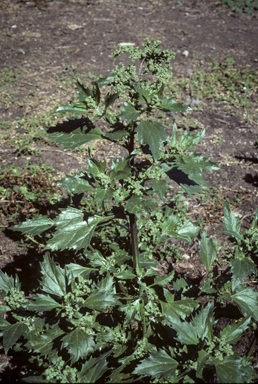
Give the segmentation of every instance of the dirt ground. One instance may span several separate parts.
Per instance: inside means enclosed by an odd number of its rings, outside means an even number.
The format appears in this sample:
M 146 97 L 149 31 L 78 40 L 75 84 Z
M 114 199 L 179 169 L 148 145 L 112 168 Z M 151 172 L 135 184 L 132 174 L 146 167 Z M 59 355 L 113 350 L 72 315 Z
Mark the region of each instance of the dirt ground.
M 72 170 L 83 169 L 87 153 L 74 150 L 63 152 L 57 147 L 41 141 L 35 142 L 36 148 L 42 151 L 40 158 L 33 153 L 18 157 L 16 137 L 21 141 L 27 132 L 16 121 L 23 118 L 28 119 L 35 113 L 47 112 L 70 100 L 72 95 L 58 79 L 67 73 L 98 75 L 107 75 L 117 62 L 110 54 L 117 44 L 124 42 L 139 45 L 148 37 L 153 40 L 162 40 L 161 48 L 176 51 L 176 57 L 172 64 L 175 78 L 188 78 L 193 73 L 206 68 L 210 55 L 222 64 L 228 56 L 232 57 L 238 67 L 258 70 L 258 11 L 248 14 L 236 14 L 226 6 L 217 6 L 215 0 L 194 0 L 174 1 L 162 0 L 144 1 L 84 0 L 32 1 L 0 0 L 0 68 L 2 75 L 8 67 L 12 72 L 13 80 L 0 89 L 1 94 L 0 112 L 1 120 L 7 124 L 9 129 L 0 128 L 0 162 L 3 169 L 13 164 L 22 167 L 27 160 L 34 164 L 42 162 L 53 167 L 58 176 Z M 205 229 L 222 243 L 227 238 L 220 234 L 223 204 L 225 197 L 232 202 L 231 207 L 241 218 L 243 228 L 248 228 L 255 214 L 258 201 L 258 176 L 257 172 L 258 156 L 255 143 L 258 138 L 258 121 L 257 114 L 250 115 L 240 108 L 228 109 L 225 103 L 217 103 L 208 98 L 202 99 L 199 107 L 193 106 L 192 111 L 188 113 L 199 127 L 206 126 L 206 136 L 198 147 L 199 151 L 221 166 L 221 170 L 205 175 L 208 184 L 219 189 L 219 197 L 216 204 L 191 199 L 189 215 L 194 219 L 202 216 L 205 221 Z M 12 237 L 7 229 L 10 224 L 7 210 L 1 202 L 0 209 L 0 267 L 9 273 L 23 270 L 29 263 L 24 254 L 18 237 Z M 177 272 L 192 279 L 201 278 L 202 274 L 195 243 L 184 249 L 189 258 L 184 258 L 177 266 Z M 16 381 L 17 370 L 23 365 L 14 357 L 9 359 L 3 355 L 0 359 L 0 373 L 4 382 Z M 115 157 L 112 145 L 102 142 L 94 146 L 100 150 L 100 157 Z M 251 337 L 247 331 L 237 350 L 241 352 L 250 350 Z M 179 114 L 179 125 L 184 123 L 185 114 Z M 220 321 L 222 329 L 227 317 L 221 314 Z M 252 354 L 258 358 L 257 345 Z M 38 210 L 32 203 L 30 212 Z M 258 101 L 257 94 L 252 97 L 254 102 Z M 253 112 L 258 112 L 257 105 L 253 107 Z M 186 93 L 184 102 L 190 97 Z M 10 140 L 14 140 L 14 145 L 10 145 Z M 39 131 L 44 129 L 39 125 Z

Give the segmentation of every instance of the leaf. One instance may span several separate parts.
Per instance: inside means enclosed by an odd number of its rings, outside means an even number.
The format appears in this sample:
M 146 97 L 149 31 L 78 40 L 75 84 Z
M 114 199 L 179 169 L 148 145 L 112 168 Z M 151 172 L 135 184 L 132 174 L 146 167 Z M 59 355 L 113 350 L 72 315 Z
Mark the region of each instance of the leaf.
M 203 379 L 202 372 L 205 365 L 209 358 L 209 353 L 202 349 L 201 351 L 198 351 L 197 368 L 196 373 L 196 377 L 200 379 Z
M 74 149 L 81 145 L 94 140 L 101 139 L 103 134 L 101 130 L 95 127 L 92 121 L 88 118 L 81 118 L 79 119 L 70 120 L 59 123 L 55 126 L 48 128 L 47 132 L 50 136 L 52 140 L 53 140 L 59 145 L 64 145 L 64 148 Z
M 119 300 L 116 299 L 112 293 L 108 293 L 104 290 L 100 290 L 98 291 L 92 292 L 84 302 L 84 306 L 89 308 L 93 310 L 97 310 L 99 311 L 107 309 L 121 304 Z
M 200 230 L 200 227 L 195 226 L 192 222 L 188 221 L 181 226 L 181 228 L 172 234 L 171 234 L 172 236 L 185 241 L 187 242 L 191 242 L 194 237 L 195 239 L 198 235 Z
M 47 243 L 46 248 L 53 250 L 75 249 L 73 250 L 87 249 L 96 228 L 99 223 L 109 220 L 109 218 L 102 217 L 98 216 L 90 216 L 86 222 L 83 218 L 83 212 L 74 208 L 68 208 L 63 210 L 62 214 L 55 219 L 55 223 L 57 227 L 56 231 L 51 239 Z
M 41 282 L 42 288 L 45 292 L 56 295 L 61 297 L 65 295 L 66 291 L 66 286 L 65 275 L 64 271 L 60 266 L 56 265 L 47 252 L 44 256 L 44 260 L 41 264 L 40 262 L 41 268 L 41 272 L 43 276 Z
M 14 278 L 12 276 L 8 276 L 6 272 L 4 273 L 0 268 L 0 290 L 4 292 L 7 295 L 10 290 L 15 287 L 15 285 Z
M 168 302 L 161 301 L 160 299 L 159 303 L 161 304 L 162 313 L 169 321 L 172 325 L 175 319 L 179 319 L 180 316 L 183 320 L 184 319 L 191 314 L 194 309 L 198 307 L 198 302 L 191 298 L 185 298 L 181 300 L 174 301 L 174 294 L 170 293 L 167 289 L 163 289 L 165 297 L 167 301 Z
M 36 335 L 31 339 L 27 342 L 25 346 L 29 349 L 31 349 L 35 352 L 38 353 L 43 356 L 50 356 L 50 355 L 55 353 L 55 351 L 53 348 L 53 341 L 59 337 L 64 334 L 64 331 L 59 328 L 58 324 L 56 324 L 50 328 L 43 334 Z
M 111 85 L 113 83 L 114 79 L 117 75 L 116 73 L 113 73 L 105 77 L 100 77 L 94 82 L 98 83 L 99 87 L 101 87 L 105 85 Z
M 93 352 L 95 344 L 93 336 L 89 335 L 85 332 L 79 328 L 77 328 L 71 332 L 67 334 L 61 339 L 62 343 L 61 349 L 66 348 L 71 356 L 71 364 L 73 364 L 79 360 L 81 358 L 86 357 L 89 353 Z
M 6 355 L 8 351 L 8 350 L 13 347 L 13 346 L 17 341 L 23 334 L 25 335 L 28 329 L 27 325 L 21 322 L 17 322 L 17 323 L 6 326 L 3 331 L 3 345 Z
M 202 341 L 206 336 L 210 341 L 212 340 L 213 332 L 213 328 L 215 321 L 213 313 L 214 309 L 214 302 L 210 302 L 204 307 L 202 307 L 192 320 L 193 325 L 196 330 L 197 335 Z
M 160 198 L 163 203 L 164 203 L 168 192 L 169 186 L 166 180 L 157 180 L 155 179 L 151 181 L 151 186 L 154 191 Z
M 64 106 L 58 107 L 55 112 L 56 113 L 66 113 L 81 114 L 85 114 L 88 109 L 87 105 L 83 103 L 71 103 L 73 104 L 68 104 Z
M 106 160 L 102 161 L 98 161 L 94 159 L 92 160 L 88 160 L 88 164 L 87 173 L 90 173 L 93 177 L 97 177 L 101 175 L 99 174 L 104 174 L 106 170 L 107 164 L 106 165 Z
M 181 102 L 177 102 L 173 100 L 173 98 L 162 97 L 162 102 L 158 108 L 164 111 L 179 112 L 186 112 L 187 110 L 191 110 L 191 108 L 189 106 L 185 105 Z
M 31 311 L 37 311 L 35 312 L 44 311 L 50 311 L 59 307 L 61 307 L 61 305 L 56 301 L 48 295 L 38 294 L 34 296 L 32 300 L 31 300 L 23 306 L 27 309 Z
M 0 330 L 2 330 L 9 326 L 11 324 L 1 316 L 0 317 Z M 9 307 L 8 312 L 10 309 Z
M 92 190 L 94 188 L 89 184 L 90 183 L 86 180 L 82 178 L 85 177 L 84 173 L 80 173 L 73 176 L 68 176 L 65 178 L 57 182 L 56 185 L 61 188 L 65 188 L 69 193 L 74 194 L 78 194 L 87 192 Z
M 84 102 L 87 97 L 91 96 L 92 92 L 88 87 L 84 87 L 84 85 L 78 80 L 77 79 L 77 84 L 79 96 L 79 100 L 80 102 Z
M 232 325 L 229 324 L 221 331 L 220 335 L 221 339 L 223 337 L 224 342 L 227 344 L 233 344 L 237 342 L 241 339 L 243 332 L 247 329 L 251 319 L 251 315 L 247 318 L 243 318 L 239 323 L 232 324 Z
M 255 263 L 251 260 L 245 257 L 244 253 L 242 258 L 237 258 L 233 260 L 232 259 L 229 263 L 232 269 L 233 276 L 232 277 L 232 290 L 234 291 L 236 286 L 238 286 L 241 281 L 245 279 L 246 276 L 250 275 L 255 272 L 256 266 L 255 268 Z
M 17 225 L 8 228 L 14 231 L 19 231 L 23 233 L 35 236 L 38 235 L 52 227 L 54 224 L 53 220 L 52 220 L 46 216 L 40 215 L 36 215 L 31 219 L 27 220 Z
M 122 158 L 118 159 L 116 158 L 113 162 L 112 160 L 111 169 L 108 173 L 110 179 L 121 180 L 122 178 L 122 180 L 128 177 L 131 173 L 131 168 L 128 163 L 128 159 L 126 158 Z
M 174 318 L 171 322 L 171 324 L 172 328 L 176 330 L 178 336 L 176 339 L 184 345 L 197 345 L 199 342 L 198 334 L 197 329 L 195 325 L 186 321 L 182 321 L 178 318 Z
M 165 276 L 161 276 L 155 277 L 154 282 L 155 283 L 151 284 L 151 286 L 158 285 L 165 286 L 171 282 L 171 281 L 174 277 L 175 271 L 173 271 L 169 273 L 164 275 Z
M 135 109 L 132 104 L 125 102 L 123 106 L 120 110 L 122 112 L 117 116 L 120 120 L 124 120 L 128 121 L 133 120 L 131 121 L 136 121 L 138 117 L 140 114 L 140 112 Z
M 174 375 L 177 367 L 179 363 L 174 359 L 164 350 L 157 351 L 152 351 L 149 353 L 149 357 L 141 361 L 141 364 L 138 365 L 132 373 L 145 376 L 150 376 L 159 378 L 163 378 L 167 377 L 168 379 Z
M 92 357 L 83 365 L 79 374 L 78 373 L 78 378 L 80 382 L 87 383 L 96 383 L 99 378 L 106 372 L 107 368 L 107 364 L 106 357 L 108 357 L 112 352 L 112 350 L 111 350 L 96 358 L 92 358 Z
M 227 356 L 220 362 L 216 362 L 215 366 L 216 370 L 217 377 L 218 383 L 246 383 L 250 382 L 249 379 L 250 371 L 251 367 L 249 366 L 245 366 L 242 364 L 242 360 L 240 357 L 234 356 Z
M 133 85 L 133 86 L 135 90 L 138 94 L 139 95 L 138 100 L 139 103 L 147 103 L 151 101 L 151 95 L 150 91 L 149 91 L 145 88 L 138 87 L 135 85 Z
M 74 278 L 78 277 L 80 274 L 83 278 L 87 278 L 90 274 L 93 271 L 97 269 L 93 268 L 84 267 L 78 264 L 72 263 L 65 265 L 65 269 L 66 275 L 68 279 L 68 285 L 69 283 L 70 285 Z
M 235 238 L 238 242 L 242 240 L 244 236 L 240 234 L 240 231 L 241 223 L 239 220 L 230 209 L 227 203 L 225 201 L 224 203 L 224 208 L 223 212 L 224 214 L 224 218 L 222 222 L 223 228 L 224 226 L 224 230 L 223 232 Z
M 109 108 L 119 97 L 119 93 L 112 93 L 114 94 L 107 93 L 106 97 L 105 98 L 105 109 Z
M 258 320 L 258 292 L 255 292 L 253 289 L 249 288 L 243 288 L 241 287 L 237 292 L 237 293 L 231 296 L 231 300 L 233 300 L 239 305 L 244 316 L 252 316 L 257 322 Z
M 134 195 L 131 197 L 125 203 L 125 208 L 129 213 L 136 214 L 147 214 L 151 211 L 149 210 L 153 210 L 156 208 L 157 204 L 154 200 L 145 200 L 140 196 Z
M 201 241 L 199 241 L 200 252 L 201 256 L 201 260 L 204 265 L 208 271 L 209 273 L 211 267 L 217 256 L 218 243 L 212 239 L 210 239 L 206 231 L 203 231 L 201 237 Z
M 168 138 L 168 136 L 163 125 L 157 122 L 153 122 L 145 120 L 142 120 L 136 129 L 136 131 L 138 134 L 138 138 L 140 145 L 145 144 L 149 145 L 153 157 L 155 161 L 158 159 L 159 155 L 159 151 L 162 143 L 166 141 Z
M 118 130 L 112 130 L 105 134 L 105 136 L 103 136 L 103 139 L 106 139 L 115 142 L 120 141 L 128 136 L 128 132 L 126 130 L 122 129 Z

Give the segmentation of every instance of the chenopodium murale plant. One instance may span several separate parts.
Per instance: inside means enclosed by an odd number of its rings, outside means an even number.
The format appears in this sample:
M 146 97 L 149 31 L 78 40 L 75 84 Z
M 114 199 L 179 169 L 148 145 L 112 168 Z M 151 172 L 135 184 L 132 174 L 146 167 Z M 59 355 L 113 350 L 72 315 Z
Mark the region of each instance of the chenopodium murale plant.
M 204 367 L 212 364 L 219 367 L 218 381 L 226 379 L 232 374 L 231 367 L 233 363 L 241 365 L 243 360 L 233 360 L 232 353 L 221 347 L 219 357 L 214 352 L 218 343 L 213 344 L 214 302 L 201 309 L 198 300 L 165 288 L 174 278 L 174 271 L 162 276 L 158 274 L 157 257 L 153 258 L 152 248 L 148 241 L 154 240 L 161 247 L 168 237 L 174 237 L 190 243 L 198 234 L 200 229 L 185 218 L 179 217 L 169 205 L 170 180 L 176 181 L 185 193 L 191 194 L 207 187 L 202 172 L 218 169 L 216 165 L 193 149 L 205 135 L 205 130 L 191 135 L 186 131 L 179 137 L 175 122 L 170 135 L 167 128 L 155 119 L 155 111 L 172 112 L 186 112 L 188 107 L 170 97 L 164 96 L 165 88 L 172 76 L 171 60 L 175 54 L 159 49 L 160 41 L 152 43 L 147 39 L 142 48 L 120 45 L 112 55 L 117 56 L 127 52 L 133 64 L 126 67 L 120 63 L 108 77 L 100 77 L 87 88 L 78 80 L 79 102 L 57 108 L 57 112 L 78 116 L 48 129 L 51 138 L 69 150 L 92 141 L 105 139 L 126 150 L 127 155 L 111 162 L 96 160 L 89 150 L 89 160 L 85 171 L 64 178 L 56 184 L 67 190 L 71 196 L 85 196 L 94 203 L 95 210 L 71 206 L 62 209 L 55 219 L 40 215 L 15 226 L 11 229 L 36 237 L 53 228 L 52 238 L 47 240 L 46 249 L 53 252 L 53 258 L 48 251 L 40 265 L 42 275 L 39 290 L 27 296 L 21 290 L 19 280 L 0 272 L 0 287 L 7 303 L 0 309 L 7 313 L 7 319 L 0 317 L 4 350 L 28 351 L 35 368 L 29 380 L 51 382 L 95 382 L 100 381 L 115 382 L 147 380 L 151 381 L 176 382 L 194 377 L 200 380 Z M 74 262 L 64 263 L 58 256 L 58 251 L 74 250 Z M 179 280 L 174 287 L 180 292 L 186 290 L 187 282 Z M 101 98 L 101 88 L 110 90 Z M 144 219 L 148 225 L 149 237 L 145 230 Z M 244 366 L 243 375 L 248 373 L 249 366 Z M 241 329 L 246 329 L 246 321 Z M 228 358 L 224 365 L 224 355 Z M 194 354 L 191 345 L 197 350 Z

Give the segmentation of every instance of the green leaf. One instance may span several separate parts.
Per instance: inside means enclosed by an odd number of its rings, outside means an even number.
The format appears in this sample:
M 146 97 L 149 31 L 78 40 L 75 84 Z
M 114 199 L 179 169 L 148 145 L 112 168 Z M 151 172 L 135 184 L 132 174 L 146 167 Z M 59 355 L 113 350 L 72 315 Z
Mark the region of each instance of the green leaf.
M 165 297 L 167 301 L 168 302 L 159 301 L 161 305 L 162 313 L 170 322 L 172 324 L 175 319 L 179 319 L 180 316 L 183 320 L 185 317 L 190 315 L 194 309 L 198 307 L 198 302 L 191 298 L 185 298 L 181 300 L 174 301 L 174 294 L 170 293 L 167 289 L 163 289 Z
M 32 300 L 31 300 L 23 306 L 27 309 L 31 311 L 37 311 L 35 312 L 44 311 L 50 311 L 59 307 L 61 307 L 61 305 L 56 301 L 48 295 L 38 294 L 34 296 Z
M 211 341 L 212 340 L 213 332 L 213 328 L 215 321 L 213 313 L 214 307 L 214 302 L 210 302 L 204 307 L 202 307 L 192 320 L 192 324 L 194 327 L 196 331 L 197 336 L 202 340 L 206 337 Z
M 98 216 L 90 217 L 85 222 L 83 212 L 74 208 L 69 208 L 67 209 L 63 209 L 61 214 L 55 219 L 55 223 L 57 227 L 56 231 L 51 239 L 47 243 L 46 248 L 53 250 L 76 249 L 74 250 L 86 249 L 90 243 L 92 237 L 96 228 L 99 223 L 108 220 L 108 218 Z
M 241 339 L 243 332 L 247 329 L 251 319 L 251 315 L 247 318 L 243 318 L 239 323 L 231 324 L 233 325 L 228 324 L 221 332 L 220 336 L 221 338 L 223 337 L 224 342 L 227 344 L 233 344 L 237 342 Z
M 223 212 L 224 214 L 224 218 L 222 222 L 223 228 L 224 226 L 224 230 L 223 232 L 235 238 L 238 242 L 242 240 L 244 236 L 240 234 L 240 231 L 241 223 L 239 220 L 230 209 L 227 203 L 225 201 L 224 203 L 224 208 Z
M 164 203 L 169 189 L 169 186 L 166 180 L 152 180 L 151 182 L 151 186 L 154 191 L 160 198 L 163 203 Z
M 184 345 L 197 345 L 199 342 L 198 334 L 197 329 L 194 324 L 190 323 L 186 321 L 182 321 L 178 318 L 174 318 L 172 323 L 171 321 L 171 325 L 173 329 L 174 328 L 177 332 L 178 337 L 176 339 Z
M 93 268 L 84 267 L 78 264 L 72 263 L 65 265 L 65 269 L 66 275 L 68 279 L 68 285 L 69 283 L 70 285 L 74 278 L 78 277 L 79 275 L 83 277 L 83 278 L 87 278 L 90 274 L 93 271 L 97 269 Z
M 1 316 L 0 317 L 0 330 L 2 330 L 11 325 L 10 324 L 10 323 Z M 10 309 L 9 307 L 8 312 Z
M 250 275 L 255 272 L 256 269 L 255 264 L 253 261 L 245 257 L 244 253 L 241 258 L 239 257 L 230 261 L 229 263 L 232 269 L 233 276 L 232 277 L 232 290 L 234 291 L 236 286 L 238 286 L 242 280 L 244 280 L 246 276 Z
M 78 377 L 79 381 L 85 383 L 96 383 L 99 378 L 106 372 L 107 368 L 107 364 L 106 357 L 107 357 L 111 354 L 112 350 L 111 350 L 96 358 L 92 358 L 92 357 L 83 365 L 79 374 Z
M 84 173 L 80 173 L 73 176 L 68 176 L 65 178 L 57 182 L 56 185 L 61 188 L 65 188 L 69 193 L 74 194 L 78 194 L 87 192 L 92 190 L 94 188 L 89 184 L 90 183 L 86 180 L 82 178 L 85 177 Z
M 179 112 L 186 112 L 187 110 L 191 110 L 191 108 L 189 106 L 185 105 L 181 102 L 177 102 L 173 100 L 173 98 L 162 97 L 162 102 L 158 108 L 164 111 Z
M 112 293 L 108 293 L 104 290 L 100 290 L 98 291 L 92 292 L 84 302 L 84 306 L 89 308 L 93 310 L 97 310 L 99 311 L 104 310 L 117 305 L 121 304 L 119 300 L 116 299 Z
M 109 108 L 119 97 L 119 93 L 112 93 L 114 94 L 107 93 L 106 97 L 105 98 L 105 109 Z
M 153 122 L 145 120 L 142 120 L 136 129 L 136 131 L 138 134 L 138 139 L 140 144 L 148 144 L 152 153 L 153 157 L 155 161 L 158 159 L 161 145 L 164 142 L 168 139 L 168 136 L 163 125 L 157 122 Z
M 59 328 L 58 324 L 56 324 L 50 328 L 43 334 L 35 335 L 27 342 L 25 346 L 29 349 L 32 349 L 34 352 L 38 353 L 43 356 L 50 356 L 50 355 L 55 353 L 55 351 L 53 348 L 53 341 L 57 338 L 64 334 L 64 331 Z
M 170 272 L 170 273 L 163 276 L 159 276 L 154 279 L 154 283 L 152 284 L 151 285 L 151 286 L 158 285 L 165 286 L 171 282 L 171 281 L 174 277 L 175 271 L 174 271 Z
M 244 288 L 240 287 L 236 294 L 235 294 L 231 296 L 231 300 L 234 300 L 240 307 L 242 311 L 244 316 L 252 316 L 257 322 L 258 320 L 258 292 L 255 292 L 253 289 L 249 288 Z
M 121 279 L 131 279 L 129 280 L 136 278 L 136 275 L 132 272 L 127 269 L 128 270 L 126 270 L 123 272 L 117 272 L 119 273 L 115 274 L 116 278 Z
M 242 364 L 242 360 L 240 357 L 234 356 L 227 356 L 220 362 L 216 362 L 215 366 L 216 370 L 218 383 L 246 383 L 250 382 L 249 379 L 250 371 L 251 367 L 249 366 L 245 366 Z
M 87 169 L 87 173 L 90 173 L 93 177 L 97 177 L 101 175 L 99 174 L 104 174 L 106 170 L 107 164 L 106 165 L 106 160 L 102 161 L 98 161 L 94 159 L 92 160 L 88 160 L 88 164 L 89 164 Z
M 12 276 L 8 276 L 6 272 L 5 274 L 0 268 L 0 290 L 4 292 L 5 294 L 9 294 L 8 293 L 11 289 L 15 287 L 15 285 L 14 278 Z
M 80 114 L 85 114 L 85 113 L 88 109 L 87 105 L 83 103 L 71 103 L 73 104 L 68 104 L 64 106 L 58 107 L 55 112 L 56 113 L 67 113 Z
M 111 85 L 113 83 L 114 79 L 117 75 L 116 73 L 113 73 L 105 77 L 99 77 L 98 80 L 95 81 L 95 83 L 98 83 L 99 87 L 101 87 L 105 85 Z
M 121 180 L 122 180 L 128 177 L 131 173 L 131 168 L 128 163 L 128 158 L 122 158 L 118 159 L 116 158 L 113 162 L 112 160 L 111 169 L 108 173 L 110 179 Z
M 21 336 L 26 334 L 28 327 L 24 324 L 21 322 L 17 322 L 17 323 L 6 326 L 3 331 L 3 345 L 6 355 L 8 351 L 8 350 L 13 347 L 13 346 Z
M 164 234 L 183 240 L 187 242 L 191 242 L 193 238 L 197 237 L 200 230 L 200 228 L 195 226 L 194 224 L 189 221 L 185 222 L 180 228 L 176 230 L 177 227 L 179 223 L 179 218 L 175 215 L 172 214 L 170 217 L 166 218 L 162 224 L 163 235 Z
M 51 139 L 55 141 L 59 145 L 64 145 L 64 148 L 71 149 L 77 148 L 81 145 L 91 141 L 101 139 L 103 134 L 101 130 L 95 127 L 93 123 L 87 118 L 78 119 L 66 121 L 60 124 L 59 122 L 55 127 L 50 127 L 47 131 L 48 134 L 50 134 Z
M 203 369 L 209 358 L 209 353 L 203 350 L 199 351 L 198 351 L 197 368 L 196 373 L 196 377 L 200 379 L 203 379 L 202 373 L 203 371 Z
M 52 258 L 49 256 L 49 252 L 44 255 L 44 260 L 41 264 L 40 262 L 41 268 L 41 272 L 43 276 L 41 282 L 42 288 L 45 292 L 56 295 L 61 297 L 65 295 L 66 291 L 65 271 L 60 267 L 61 266 L 56 265 Z
M 132 197 L 125 202 L 125 208 L 129 213 L 136 214 L 146 214 L 150 212 L 150 210 L 154 210 L 156 208 L 157 204 L 154 200 L 146 200 L 141 197 L 142 196 L 133 195 Z
M 121 141 L 122 139 L 127 137 L 128 136 L 128 132 L 126 130 L 122 129 L 118 130 L 112 130 L 105 134 L 105 136 L 103 136 L 103 139 L 105 139 L 109 140 L 113 142 Z
M 46 216 L 40 215 L 36 215 L 31 219 L 27 220 L 17 225 L 10 227 L 11 230 L 15 231 L 19 231 L 23 233 L 35 236 L 38 235 L 52 227 L 54 224 L 53 220 L 52 220 Z
M 201 240 L 199 243 L 201 258 L 201 260 L 204 265 L 209 272 L 211 267 L 217 256 L 218 243 L 212 239 L 210 239 L 206 231 L 203 231 L 201 236 Z
M 159 378 L 163 378 L 167 377 L 168 379 L 174 375 L 176 370 L 179 363 L 174 359 L 164 350 L 157 351 L 152 351 L 149 353 L 149 357 L 141 361 L 141 364 L 138 365 L 132 373 L 144 376 L 149 376 Z
M 121 112 L 118 116 L 119 119 L 122 120 L 131 121 L 129 120 L 136 121 L 140 113 L 140 112 L 135 109 L 132 104 L 125 102 L 123 106 L 122 106 L 120 110 Z
M 135 85 L 133 85 L 133 86 L 135 90 L 138 94 L 139 95 L 138 100 L 139 103 L 147 103 L 151 101 L 151 95 L 150 91 L 149 91 L 145 88 L 138 87 Z
M 89 353 L 93 352 L 95 344 L 93 336 L 88 335 L 88 334 L 79 328 L 76 328 L 76 329 L 69 333 L 65 335 L 62 339 L 62 344 L 61 349 L 66 348 L 71 356 L 71 363 L 73 364 L 79 360 L 81 358 L 86 357 Z
M 92 95 L 92 91 L 87 87 L 83 87 L 85 86 L 78 80 L 77 79 L 77 84 L 79 96 L 79 100 L 81 103 L 85 101 L 86 98 Z

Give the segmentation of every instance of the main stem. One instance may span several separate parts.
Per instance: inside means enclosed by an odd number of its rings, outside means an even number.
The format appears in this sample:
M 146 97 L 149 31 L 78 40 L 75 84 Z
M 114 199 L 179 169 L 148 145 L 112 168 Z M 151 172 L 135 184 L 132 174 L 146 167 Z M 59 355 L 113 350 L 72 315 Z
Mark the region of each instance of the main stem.
M 139 267 L 139 251 L 138 240 L 137 223 L 135 214 L 130 213 L 129 216 L 130 223 L 131 237 L 132 247 L 133 263 L 133 267 L 135 270 L 138 265 Z M 135 128 L 135 124 L 136 123 L 132 122 L 131 127 L 130 139 L 129 144 L 129 154 L 131 154 L 134 150 L 134 146 Z M 133 170 L 134 170 L 134 158 L 132 158 L 130 162 L 130 164 Z

